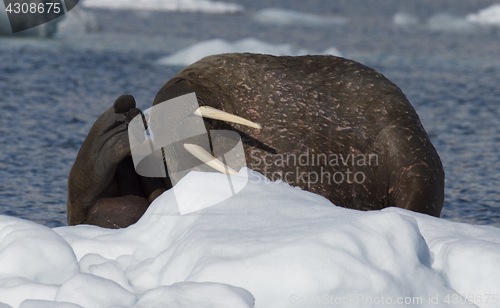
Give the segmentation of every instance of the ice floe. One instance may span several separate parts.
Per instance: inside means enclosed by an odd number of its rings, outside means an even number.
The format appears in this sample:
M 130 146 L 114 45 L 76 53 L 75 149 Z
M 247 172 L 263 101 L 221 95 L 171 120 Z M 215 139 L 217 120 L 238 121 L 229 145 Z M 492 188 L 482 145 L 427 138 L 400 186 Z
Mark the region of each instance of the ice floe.
M 500 4 L 494 4 L 482 10 L 481 10 L 476 13 L 470 14 L 466 16 L 467 21 L 483 25 L 490 26 L 500 26 Z
M 322 26 L 333 26 L 344 25 L 348 23 L 348 19 L 344 17 L 334 16 L 323 16 L 314 14 L 299 12 L 291 10 L 279 8 L 268 8 L 259 11 L 253 15 L 253 21 L 264 24 L 268 24 L 284 26 L 295 25 Z
M 337 207 L 321 196 L 292 187 L 283 182 L 272 182 L 255 172 L 243 168 L 249 177 L 247 186 L 236 195 L 220 203 L 188 215 L 180 215 L 174 190 L 169 190 L 154 201 L 143 217 L 135 224 L 125 229 L 114 230 L 82 225 L 50 229 L 34 223 L 6 216 L 0 216 L 0 307 L 54 307 L 58 308 L 97 307 L 226 307 L 230 308 L 269 307 L 324 307 L 329 305 L 360 307 L 392 307 L 404 305 L 411 307 L 498 307 L 500 282 L 500 228 L 452 222 L 396 208 L 365 212 Z M 222 178 L 212 173 L 191 172 L 176 185 L 178 191 L 197 191 L 199 196 L 213 194 L 212 186 Z
M 409 13 L 398 12 L 393 17 L 393 24 L 397 26 L 422 26 L 427 29 L 434 31 L 446 32 L 465 33 L 476 32 L 474 31 L 492 29 L 500 27 L 500 4 L 494 4 L 475 13 L 468 14 L 466 17 L 458 16 L 447 13 L 436 13 L 429 17 L 422 25 L 419 18 Z
M 247 52 L 265 54 L 270 54 L 279 56 L 288 55 L 299 56 L 297 55 L 315 54 L 319 52 L 311 50 L 295 48 L 289 44 L 273 44 L 264 42 L 254 38 L 247 38 L 234 42 L 229 42 L 223 39 L 215 39 L 199 42 L 172 54 L 158 59 L 157 63 L 164 65 L 168 65 L 185 66 L 193 63 L 203 58 L 203 57 L 215 54 L 239 52 Z M 337 49 L 333 47 L 318 53 L 322 54 L 328 54 L 337 56 L 341 56 L 341 52 Z
M 214 1 L 206 0 L 85 0 L 82 5 L 86 7 L 106 9 L 144 10 L 163 11 L 197 12 L 204 13 L 238 13 L 244 10 L 243 6 L 238 4 Z

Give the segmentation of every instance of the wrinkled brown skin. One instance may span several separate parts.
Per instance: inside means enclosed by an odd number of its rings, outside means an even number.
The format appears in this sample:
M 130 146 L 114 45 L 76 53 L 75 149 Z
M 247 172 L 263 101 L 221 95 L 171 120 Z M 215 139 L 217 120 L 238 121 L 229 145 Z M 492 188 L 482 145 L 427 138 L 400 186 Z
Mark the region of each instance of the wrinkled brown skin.
M 103 113 L 94 124 L 80 150 L 70 172 L 68 183 L 68 192 L 67 215 L 69 225 L 88 224 L 109 228 L 119 228 L 126 227 L 134 223 L 144 214 L 150 203 L 166 189 L 162 180 L 142 177 L 135 172 L 131 156 L 127 129 L 129 121 L 141 112 L 136 107 L 135 99 L 129 95 L 122 95 L 115 101 L 114 105 Z
M 204 119 L 208 129 L 227 129 L 237 131 L 242 136 L 248 168 L 259 171 L 274 180 L 292 171 L 286 181 L 293 185 L 324 196 L 338 206 L 362 210 L 374 210 L 394 206 L 439 217 L 444 200 L 444 173 L 440 159 L 414 109 L 400 89 L 376 71 L 353 61 L 331 56 L 276 57 L 267 55 L 243 54 L 226 54 L 207 57 L 185 68 L 161 88 L 154 101 L 153 105 L 184 94 L 195 92 L 200 104 L 214 107 L 261 124 L 263 129 L 259 130 L 236 124 Z M 119 195 L 104 198 L 90 190 L 87 194 L 94 204 L 109 201 L 108 220 L 114 220 L 112 213 L 116 216 L 129 215 L 123 211 L 132 211 L 137 220 L 143 212 L 136 210 L 131 199 L 125 202 Z M 340 159 L 335 167 L 324 161 L 311 163 L 311 157 L 319 154 L 362 157 L 377 154 L 378 164 L 373 160 L 371 165 L 358 165 L 357 160 L 344 163 Z M 111 155 L 113 163 L 102 170 L 113 170 L 116 178 L 118 169 L 132 177 L 137 177 L 129 160 L 122 161 L 120 155 Z M 349 169 L 351 182 L 346 179 L 338 184 L 324 176 L 317 184 L 307 184 L 307 174 L 312 171 L 319 175 L 340 172 L 346 175 Z M 105 206 L 91 206 L 79 211 L 79 219 L 73 220 L 68 201 L 68 219 L 70 224 L 89 223 L 104 226 L 95 214 L 93 220 L 89 220 L 90 208 L 105 208 Z M 301 166 L 299 162 L 279 165 L 280 158 L 294 153 L 297 158 L 303 153 L 309 153 L 310 161 L 308 166 Z M 90 161 L 105 163 L 109 161 L 101 152 L 117 150 L 111 146 L 86 157 Z M 365 181 L 359 184 L 353 181 L 353 175 L 361 171 L 366 177 Z M 75 178 L 81 178 L 81 167 L 74 164 Z M 95 186 L 100 191 L 104 185 L 97 180 Z M 86 141 L 95 142 L 91 131 Z M 89 171 L 90 177 L 95 176 L 95 172 Z M 136 184 L 137 189 L 145 184 Z

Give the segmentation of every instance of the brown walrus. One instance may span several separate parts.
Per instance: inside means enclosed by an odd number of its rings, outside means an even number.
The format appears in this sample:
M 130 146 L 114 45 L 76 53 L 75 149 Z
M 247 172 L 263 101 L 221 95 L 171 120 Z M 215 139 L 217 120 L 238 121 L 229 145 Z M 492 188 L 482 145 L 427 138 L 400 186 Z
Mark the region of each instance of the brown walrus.
M 183 69 L 160 89 L 154 101 L 155 105 L 184 94 L 195 92 L 200 106 L 209 106 L 261 124 L 261 129 L 219 120 L 205 119 L 206 128 L 238 131 L 242 139 L 248 166 L 274 180 L 280 179 L 325 197 L 338 206 L 362 210 L 374 210 L 394 206 L 439 217 L 444 200 L 444 173 L 440 159 L 414 109 L 400 89 L 382 75 L 370 68 L 353 61 L 333 56 L 278 57 L 269 55 L 235 53 L 209 56 Z M 143 178 L 134 171 L 128 142 L 127 125 L 133 117 L 140 113 L 132 96 L 121 96 L 96 122 L 82 146 L 70 174 L 68 184 L 68 224 L 93 224 L 105 227 L 126 227 L 140 218 L 152 200 L 171 186 L 169 179 Z

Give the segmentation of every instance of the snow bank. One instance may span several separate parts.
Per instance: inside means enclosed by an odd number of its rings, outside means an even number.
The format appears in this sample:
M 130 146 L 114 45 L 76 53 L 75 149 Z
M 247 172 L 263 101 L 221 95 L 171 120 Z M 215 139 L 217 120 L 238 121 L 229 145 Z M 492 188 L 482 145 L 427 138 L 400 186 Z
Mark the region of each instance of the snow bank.
M 219 2 L 215 2 L 208 0 L 85 0 L 82 5 L 86 7 L 105 9 L 145 10 L 162 11 L 198 12 L 205 13 L 236 13 L 241 12 L 245 9 L 240 5 L 231 3 Z
M 95 308 L 112 306 L 145 308 L 156 307 L 211 307 L 246 308 L 255 306 L 263 308 L 344 306 L 355 307 L 401 307 L 406 301 L 408 307 L 477 307 L 498 307 L 499 295 L 486 299 L 487 294 L 498 294 L 500 287 L 500 229 L 452 222 L 396 208 L 365 212 L 336 207 L 323 197 L 280 183 L 271 183 L 258 173 L 244 169 L 240 172 L 249 172 L 249 181 L 246 187 L 233 198 L 195 213 L 180 216 L 173 189 L 168 191 L 154 201 L 146 213 L 136 224 L 125 229 L 111 230 L 84 225 L 51 229 L 29 222 L 5 216 L 0 218 L 0 302 L 13 307 Z M 177 190 L 198 191 L 200 196 L 213 194 L 204 183 L 217 181 L 215 174 L 192 172 L 178 183 Z M 460 302 L 459 294 L 475 296 L 471 303 Z
M 483 25 L 490 26 L 500 26 L 500 4 L 494 4 L 489 7 L 484 9 L 483 9 L 476 13 L 467 15 L 466 20 L 467 18 L 467 21 Z
M 348 20 L 347 18 L 335 16 L 323 16 L 299 12 L 291 10 L 276 8 L 269 8 L 258 11 L 253 17 L 253 21 L 264 24 L 281 25 L 279 26 L 297 25 L 320 26 L 334 26 L 347 24 Z
M 254 38 L 246 38 L 232 43 L 222 39 L 215 39 L 199 42 L 175 53 L 171 55 L 160 58 L 157 62 L 162 65 L 172 65 L 185 66 L 193 63 L 203 58 L 203 57 L 215 54 L 239 52 L 246 52 L 277 55 L 299 55 L 314 54 L 316 52 L 305 49 L 295 49 L 289 44 L 270 44 Z M 339 56 L 341 55 L 340 51 L 332 47 L 321 53 L 322 54 L 329 54 Z

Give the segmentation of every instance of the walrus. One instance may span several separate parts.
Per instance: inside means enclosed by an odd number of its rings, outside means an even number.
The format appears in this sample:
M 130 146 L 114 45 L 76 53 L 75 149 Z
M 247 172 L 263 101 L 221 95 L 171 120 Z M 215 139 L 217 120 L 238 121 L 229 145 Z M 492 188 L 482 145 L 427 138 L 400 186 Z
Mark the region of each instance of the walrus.
M 233 130 L 241 136 L 248 166 L 273 180 L 281 180 L 325 197 L 338 206 L 361 210 L 377 210 L 392 206 L 439 217 L 444 201 L 444 171 L 438 154 L 421 123 L 417 113 L 401 90 L 381 74 L 370 68 L 354 61 L 334 56 L 278 56 L 244 53 L 234 53 L 210 56 L 184 68 L 161 88 L 154 99 L 153 106 L 182 95 L 195 92 L 200 106 L 208 106 L 260 124 L 261 129 L 228 121 L 204 118 L 207 130 Z M 155 198 L 173 185 L 171 179 L 148 178 L 140 176 L 134 171 L 127 135 L 127 127 L 133 117 L 141 113 L 131 95 L 123 95 L 97 120 L 83 144 L 69 175 L 68 186 L 68 225 L 89 224 L 112 228 L 125 227 L 136 222 Z

